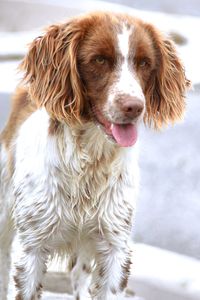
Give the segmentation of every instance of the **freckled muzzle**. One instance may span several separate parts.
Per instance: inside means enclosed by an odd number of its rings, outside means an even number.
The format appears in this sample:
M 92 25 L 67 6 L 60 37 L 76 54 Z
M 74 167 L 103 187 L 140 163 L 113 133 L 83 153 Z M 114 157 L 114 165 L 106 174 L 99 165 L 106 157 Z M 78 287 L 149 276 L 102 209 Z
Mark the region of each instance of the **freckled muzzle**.
M 109 130 L 110 134 L 118 145 L 122 147 L 128 147 L 132 146 L 136 143 L 138 135 L 137 132 L 137 125 L 138 121 L 142 118 L 145 106 L 143 100 L 136 96 L 132 96 L 124 93 L 125 94 L 119 94 L 115 96 L 112 103 L 111 102 L 108 109 L 109 111 L 108 116 L 109 114 L 111 120 Z
M 125 97 L 123 102 L 121 97 L 119 102 L 114 104 L 116 105 L 110 106 L 111 111 L 105 116 L 100 109 L 99 111 L 96 106 L 93 110 L 96 119 L 105 133 L 117 144 L 122 147 L 128 147 L 132 146 L 136 143 L 138 135 L 137 132 L 137 122 L 140 117 L 143 113 L 144 109 L 144 105 L 142 101 L 137 99 L 136 97 L 130 97 L 126 98 Z

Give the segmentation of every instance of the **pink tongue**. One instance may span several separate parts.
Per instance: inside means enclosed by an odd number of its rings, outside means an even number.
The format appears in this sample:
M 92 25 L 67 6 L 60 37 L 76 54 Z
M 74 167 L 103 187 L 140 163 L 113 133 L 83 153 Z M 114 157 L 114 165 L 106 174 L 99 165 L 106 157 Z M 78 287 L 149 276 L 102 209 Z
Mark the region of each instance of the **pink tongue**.
M 137 131 L 136 127 L 132 124 L 123 124 L 125 125 L 119 124 L 113 124 L 111 128 L 112 134 L 118 144 L 123 147 L 128 147 L 134 145 L 137 140 Z

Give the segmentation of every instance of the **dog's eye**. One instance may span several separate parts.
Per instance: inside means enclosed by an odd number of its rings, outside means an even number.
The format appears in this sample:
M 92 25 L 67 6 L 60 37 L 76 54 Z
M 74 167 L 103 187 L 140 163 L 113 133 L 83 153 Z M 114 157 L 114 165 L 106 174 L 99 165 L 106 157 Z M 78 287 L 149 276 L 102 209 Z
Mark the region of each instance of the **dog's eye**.
M 149 60 L 146 58 L 144 58 L 140 60 L 138 64 L 140 68 L 144 68 L 149 66 L 150 64 Z
M 141 67 L 145 67 L 147 64 L 148 63 L 144 60 L 143 60 L 139 62 L 139 66 Z
M 105 63 L 106 59 L 102 56 L 99 56 L 95 58 L 95 62 L 98 64 L 103 65 Z

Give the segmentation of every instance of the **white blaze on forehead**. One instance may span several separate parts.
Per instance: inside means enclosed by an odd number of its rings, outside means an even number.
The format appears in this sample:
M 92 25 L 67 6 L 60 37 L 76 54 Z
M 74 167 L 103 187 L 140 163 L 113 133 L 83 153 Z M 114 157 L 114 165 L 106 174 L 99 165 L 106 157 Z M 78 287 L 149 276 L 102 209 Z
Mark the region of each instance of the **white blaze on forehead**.
M 120 95 L 121 94 L 126 94 L 137 98 L 144 102 L 144 94 L 143 94 L 141 86 L 136 78 L 136 74 L 134 73 L 133 64 L 129 59 L 129 54 L 132 46 L 134 47 L 135 46 L 130 44 L 130 36 L 134 34 L 134 29 L 132 25 L 129 29 L 124 23 L 123 25 L 122 32 L 119 33 L 117 37 L 118 44 L 117 47 L 119 52 L 122 59 L 119 59 L 119 60 L 121 64 L 118 68 L 117 80 L 116 81 L 110 89 L 109 98 L 108 100 L 111 105 L 115 102 L 115 97 Z
M 133 27 L 127 28 L 124 23 L 123 26 L 122 33 L 118 34 L 118 46 L 121 53 L 124 58 L 128 58 L 129 50 L 129 43 L 130 35 L 131 35 L 133 31 Z

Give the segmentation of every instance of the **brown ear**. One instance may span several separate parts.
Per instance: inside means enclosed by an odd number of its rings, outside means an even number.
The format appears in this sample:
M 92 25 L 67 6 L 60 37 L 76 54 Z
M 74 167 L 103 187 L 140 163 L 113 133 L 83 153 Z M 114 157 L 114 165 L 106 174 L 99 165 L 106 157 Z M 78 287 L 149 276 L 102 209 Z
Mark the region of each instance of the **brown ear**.
M 168 40 L 164 40 L 162 36 L 150 25 L 148 25 L 147 28 L 152 38 L 156 53 L 157 67 L 153 72 L 151 77 L 146 91 L 147 111 L 145 118 L 146 123 L 155 128 L 161 128 L 162 125 L 172 123 L 182 118 L 185 110 L 185 93 L 187 88 L 190 84 L 189 80 L 186 79 L 184 69 L 182 64 L 180 60 L 177 55 L 175 48 L 172 42 Z
M 35 39 L 31 44 L 28 53 L 25 57 L 19 68 L 25 72 L 23 81 L 28 85 L 29 91 L 32 101 L 35 101 L 38 107 L 45 106 L 50 115 L 55 119 L 69 121 L 73 118 L 80 119 L 80 116 L 83 104 L 83 99 L 81 84 L 77 68 L 77 58 L 78 45 L 82 35 L 81 30 L 75 21 L 64 24 L 50 26 L 44 35 Z

